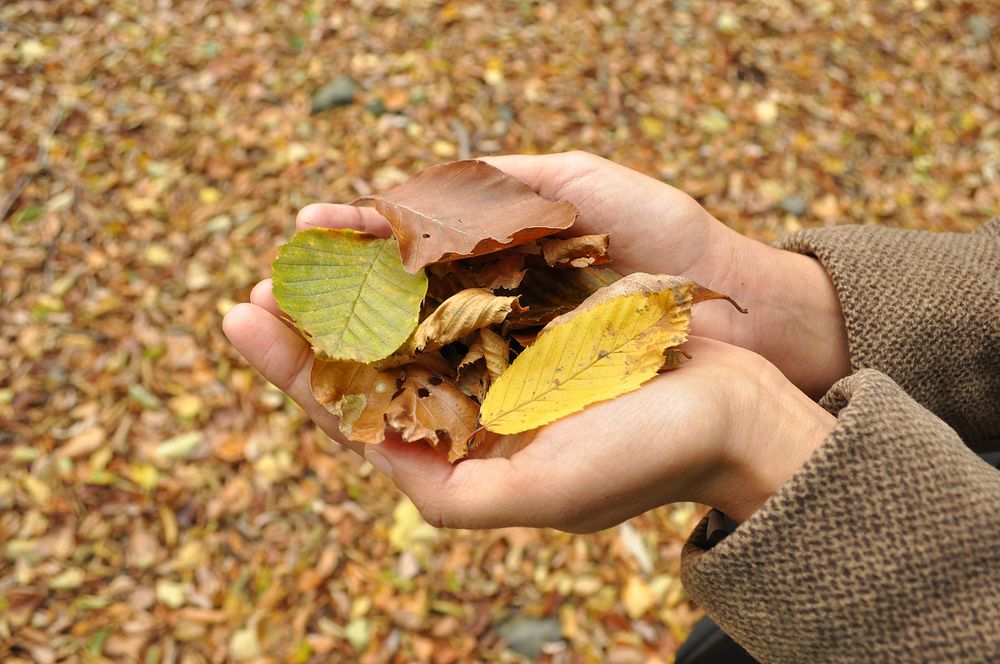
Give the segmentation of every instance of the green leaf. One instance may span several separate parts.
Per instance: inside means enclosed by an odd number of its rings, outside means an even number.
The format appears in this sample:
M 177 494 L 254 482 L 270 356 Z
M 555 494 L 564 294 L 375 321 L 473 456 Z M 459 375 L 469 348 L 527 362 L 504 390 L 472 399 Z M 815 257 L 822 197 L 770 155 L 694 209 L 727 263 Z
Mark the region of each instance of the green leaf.
M 403 267 L 395 239 L 382 239 L 352 230 L 316 228 L 296 233 L 292 240 L 281 247 L 273 264 L 274 295 L 279 306 L 309 339 L 317 353 L 328 359 L 370 362 L 390 356 L 408 338 L 417 325 L 421 303 L 427 291 L 427 279 L 422 269 L 411 275 Z

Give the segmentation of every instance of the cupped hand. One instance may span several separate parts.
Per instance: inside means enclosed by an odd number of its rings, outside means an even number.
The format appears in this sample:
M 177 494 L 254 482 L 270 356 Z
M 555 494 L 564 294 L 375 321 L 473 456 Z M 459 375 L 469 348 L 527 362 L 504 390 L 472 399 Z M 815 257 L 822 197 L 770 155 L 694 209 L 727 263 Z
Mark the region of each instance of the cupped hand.
M 378 447 L 347 443 L 387 475 L 412 500 L 426 520 L 437 527 L 470 528 L 518 526 L 550 527 L 571 532 L 590 532 L 606 528 L 655 507 L 675 501 L 694 501 L 718 507 L 739 522 L 749 516 L 801 465 L 832 428 L 835 419 L 787 381 L 775 367 L 753 352 L 713 340 L 694 338 L 685 345 L 692 358 L 678 369 L 658 376 L 638 390 L 591 406 L 531 433 L 531 442 L 509 458 L 469 459 L 452 465 L 425 445 L 390 437 Z M 247 357 L 270 380 L 291 395 L 329 436 L 343 442 L 335 418 L 314 400 L 308 384 L 312 353 L 293 330 L 253 303 L 236 307 L 226 319 L 226 332 Z
M 580 217 L 567 234 L 610 233 L 612 267 L 624 275 L 636 271 L 687 276 L 704 286 L 730 296 L 751 312 L 745 316 L 722 306 L 695 316 L 692 332 L 749 349 L 767 358 L 805 392 L 818 398 L 837 380 L 848 373 L 850 367 L 845 326 L 837 294 L 823 267 L 813 258 L 773 248 L 737 233 L 715 219 L 689 195 L 660 181 L 586 152 L 572 152 L 546 155 L 513 155 L 482 158 L 487 162 L 520 179 L 549 199 L 572 201 L 580 210 Z M 338 205 L 312 205 L 299 214 L 298 228 L 317 226 L 355 228 L 387 236 L 388 224 L 372 209 Z
M 826 271 L 814 258 L 772 248 L 737 233 L 713 217 L 689 195 L 663 182 L 583 151 L 540 156 L 513 155 L 483 158 L 487 162 L 521 179 L 547 198 L 572 201 L 580 210 L 580 217 L 568 234 L 611 233 L 611 266 L 623 274 L 639 271 L 687 276 L 708 288 L 729 295 L 751 312 L 745 316 L 731 308 L 720 307 L 698 313 L 693 320 L 693 333 L 747 348 L 769 359 L 802 390 L 815 397 L 823 395 L 835 381 L 850 372 L 846 333 L 840 302 Z
M 694 315 L 693 332 L 755 351 L 777 365 L 774 376 L 784 374 L 804 391 L 819 395 L 846 371 L 846 341 L 839 304 L 822 267 L 811 258 L 783 252 L 746 239 L 714 219 L 689 196 L 657 180 L 586 153 L 566 153 L 553 155 L 492 157 L 485 160 L 524 181 L 545 197 L 573 201 L 582 211 L 572 234 L 611 233 L 613 267 L 623 274 L 638 271 L 687 275 L 707 287 L 731 295 L 752 312 L 745 317 L 720 304 L 700 304 Z M 717 432 L 698 432 L 692 424 L 686 442 L 667 450 L 651 447 L 647 434 L 664 430 L 650 414 L 662 408 L 681 409 L 693 403 L 668 386 L 699 382 L 707 396 L 712 364 L 739 352 L 763 362 L 756 354 L 718 343 L 706 356 L 634 393 L 593 407 L 542 430 L 538 439 L 511 459 L 469 460 L 449 470 L 413 446 L 388 442 L 383 449 L 399 486 L 419 504 L 427 496 L 423 509 L 432 521 L 449 525 L 509 525 L 547 516 L 547 524 L 566 529 L 591 529 L 673 499 L 699 499 L 686 489 L 701 467 L 739 468 L 745 477 L 754 477 L 753 471 L 733 463 L 731 454 L 721 455 Z M 552 474 L 581 480 L 599 473 L 600 459 L 620 458 L 627 440 L 637 449 L 633 457 L 647 462 L 655 449 L 677 459 L 677 466 L 662 468 L 657 492 L 634 482 L 617 490 L 608 482 L 604 507 L 582 500 L 544 509 L 539 505 L 470 520 L 445 511 L 441 503 L 476 468 L 500 469 L 506 463 L 528 472 L 521 477 L 540 479 L 543 466 Z M 313 398 L 308 380 L 313 356 L 308 344 L 280 318 L 268 279 L 254 287 L 249 303 L 238 305 L 226 316 L 224 328 L 232 343 L 271 382 L 291 396 L 328 435 L 361 454 L 365 446 L 342 440 L 336 418 Z M 351 228 L 387 237 L 390 227 L 373 209 L 320 203 L 302 209 L 295 224 L 299 230 L 312 227 Z M 613 409 L 633 407 L 663 389 L 672 402 L 644 401 L 628 431 L 615 438 L 607 431 L 601 439 L 615 442 L 617 452 L 602 455 L 595 434 L 623 421 Z M 557 450 L 572 450 L 580 437 L 590 441 L 593 453 L 568 456 L 563 468 Z M 425 494 L 412 477 L 435 477 L 441 491 Z M 767 480 L 749 482 L 739 495 L 766 495 Z M 739 514 L 738 501 L 709 500 L 706 493 L 701 500 Z M 435 464 L 434 476 L 409 472 L 410 464 Z M 603 429 L 591 413 L 612 414 Z M 651 479 L 640 463 L 634 465 L 634 477 Z M 701 463 L 690 457 L 700 447 Z M 785 381 L 791 393 L 804 397 Z M 581 514 L 595 515 L 586 522 Z

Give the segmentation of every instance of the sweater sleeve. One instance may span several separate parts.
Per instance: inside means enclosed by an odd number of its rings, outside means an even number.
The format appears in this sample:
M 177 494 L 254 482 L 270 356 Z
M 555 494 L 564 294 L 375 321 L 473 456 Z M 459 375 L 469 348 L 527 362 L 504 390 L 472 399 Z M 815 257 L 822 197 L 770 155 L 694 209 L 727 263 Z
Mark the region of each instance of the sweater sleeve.
M 1000 322 L 1000 219 L 995 219 L 973 234 L 935 233 L 868 226 L 847 226 L 799 231 L 780 242 L 778 247 L 817 257 L 829 274 L 840 298 L 846 324 L 852 371 L 871 367 L 888 375 L 910 396 L 948 423 L 971 448 L 978 451 L 1000 450 Z
M 713 547 L 706 540 L 707 518 L 696 528 L 682 553 L 682 577 L 688 593 L 738 642 L 762 662 L 859 662 L 910 661 L 997 662 L 1000 658 L 1000 473 L 971 452 L 952 428 L 910 397 L 886 375 L 868 368 L 838 382 L 824 398 L 823 406 L 839 416 L 835 429 L 796 475 L 734 532 Z

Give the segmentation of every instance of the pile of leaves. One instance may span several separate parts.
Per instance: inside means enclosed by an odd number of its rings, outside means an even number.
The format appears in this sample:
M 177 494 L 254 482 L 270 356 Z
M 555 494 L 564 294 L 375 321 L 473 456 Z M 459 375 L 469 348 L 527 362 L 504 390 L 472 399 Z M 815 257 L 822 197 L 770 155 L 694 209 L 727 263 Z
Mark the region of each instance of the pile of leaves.
M 278 304 L 306 336 L 319 356 L 310 379 L 315 397 L 340 419 L 341 433 L 351 441 L 380 444 L 390 429 L 409 442 L 426 441 L 453 462 L 469 454 L 490 455 L 503 439 L 492 434 L 519 434 L 637 388 L 663 368 L 677 366 L 675 348 L 686 339 L 693 302 L 722 297 L 680 277 L 636 273 L 623 278 L 604 265 L 610 262 L 608 234 L 560 238 L 548 237 L 571 228 L 579 213 L 573 203 L 543 199 L 526 184 L 482 161 L 466 160 L 429 167 L 395 188 L 354 202 L 372 206 L 388 220 L 395 237 L 382 238 L 348 229 L 315 228 L 300 232 L 281 248 L 273 265 L 274 293 Z

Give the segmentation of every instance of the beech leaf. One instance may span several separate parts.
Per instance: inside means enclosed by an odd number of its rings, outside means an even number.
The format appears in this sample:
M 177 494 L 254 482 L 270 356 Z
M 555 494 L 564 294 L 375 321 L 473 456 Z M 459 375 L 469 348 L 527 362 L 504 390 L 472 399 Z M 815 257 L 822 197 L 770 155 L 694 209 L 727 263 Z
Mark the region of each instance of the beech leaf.
M 509 342 L 503 337 L 488 328 L 484 328 L 479 330 L 464 356 L 457 365 L 458 385 L 463 392 L 481 401 L 493 382 L 509 368 Z
M 428 266 L 429 288 L 429 295 L 440 300 L 459 290 L 470 288 L 480 288 L 512 290 L 519 286 L 525 274 L 525 255 L 514 251 L 505 250 L 493 254 Z
M 621 278 L 619 274 L 608 268 L 587 268 L 583 269 L 540 267 L 528 270 L 520 287 L 522 311 L 514 312 L 506 318 L 510 328 L 519 329 L 543 325 L 557 316 L 570 312 L 598 290 L 615 282 Z
M 453 384 L 434 372 L 415 364 L 380 371 L 372 366 L 354 362 L 329 362 L 318 360 L 313 365 L 311 381 L 314 396 L 329 411 L 340 418 L 340 432 L 350 440 L 371 444 L 384 442 L 387 430 L 394 430 L 405 440 L 412 442 L 424 440 L 436 446 L 453 461 L 468 452 L 466 441 L 472 437 L 477 427 L 478 404 L 466 396 Z
M 523 351 L 491 388 L 482 405 L 480 420 L 487 430 L 501 434 L 513 434 L 533 429 L 580 410 L 586 406 L 634 390 L 657 373 L 664 361 L 664 350 L 684 342 L 689 328 L 691 306 L 700 287 L 685 278 L 636 273 L 596 292 L 573 311 L 551 321 L 532 346 Z
M 499 378 L 510 366 L 509 357 L 509 342 L 488 328 L 479 330 L 479 335 L 470 347 L 470 353 L 474 349 L 484 360 L 492 380 Z
M 539 240 L 543 258 L 550 267 L 564 267 L 585 268 L 589 266 L 607 264 L 610 260 L 608 254 L 609 234 L 597 234 L 566 238 L 550 238 Z
M 412 275 L 402 267 L 396 240 L 379 238 L 352 230 L 316 228 L 296 233 L 290 241 L 281 247 L 273 264 L 274 296 L 279 306 L 308 338 L 319 355 L 327 359 L 369 362 L 388 357 L 408 338 L 418 323 L 421 303 L 427 290 L 427 279 L 422 270 Z
M 465 455 L 471 447 L 466 442 L 473 438 L 478 422 L 479 405 L 449 382 L 419 366 L 410 365 L 405 368 L 405 376 L 400 393 L 394 398 L 386 411 L 386 423 L 408 441 L 426 440 L 440 448 L 452 462 Z
M 490 290 L 482 288 L 461 290 L 447 299 L 425 319 L 420 323 L 414 337 L 414 344 L 417 351 L 437 348 L 462 338 L 471 332 L 502 322 L 512 310 L 521 310 L 517 296 L 495 296 Z
M 384 192 L 356 199 L 352 204 L 372 206 L 389 221 L 399 245 L 403 263 L 410 273 L 432 263 L 485 254 L 552 234 L 570 227 L 578 216 L 578 209 L 571 203 L 564 201 L 550 201 L 538 195 L 525 183 L 482 161 L 463 160 L 426 168 L 401 184 Z

